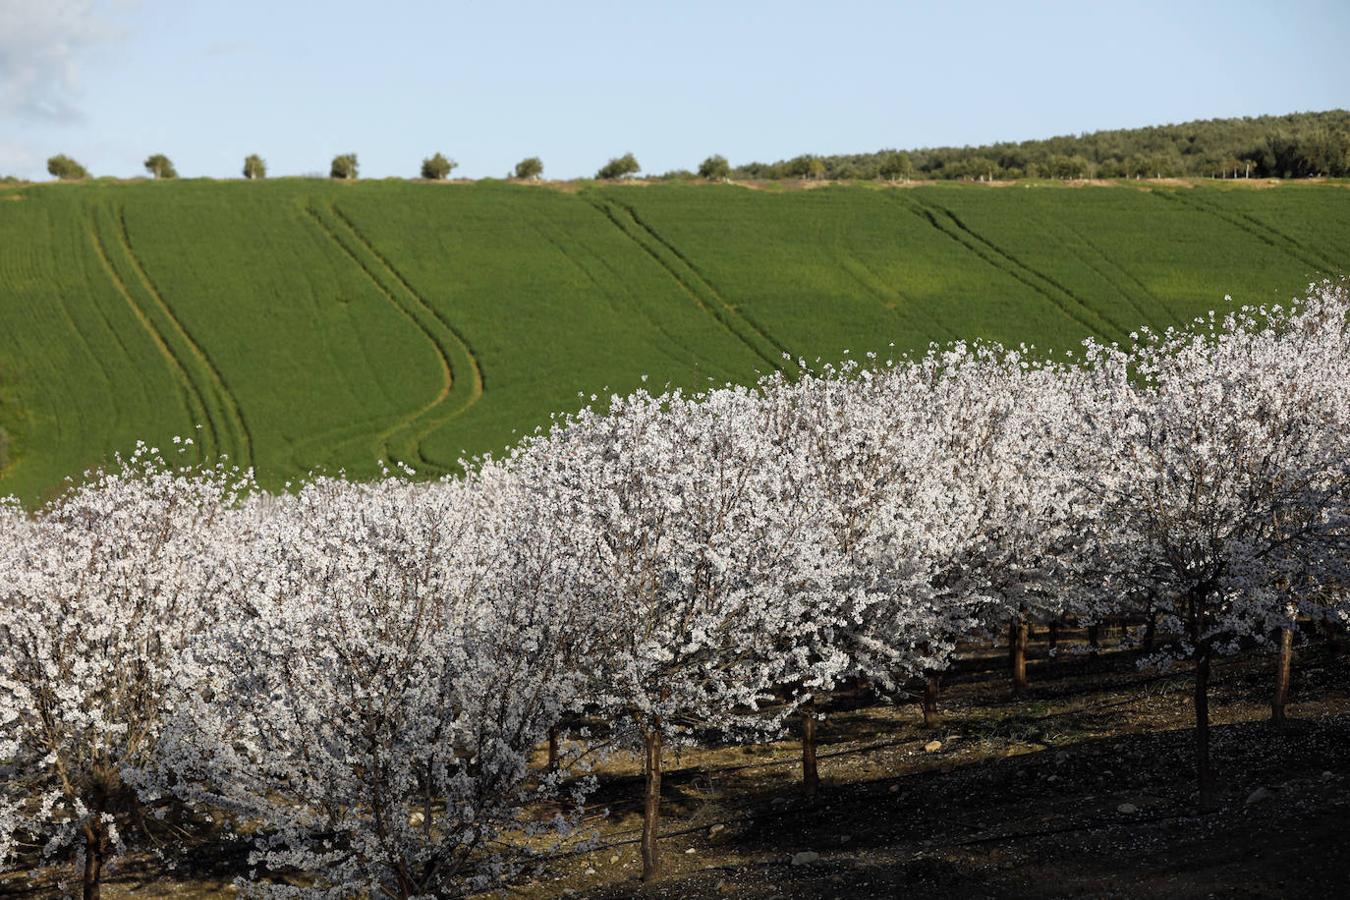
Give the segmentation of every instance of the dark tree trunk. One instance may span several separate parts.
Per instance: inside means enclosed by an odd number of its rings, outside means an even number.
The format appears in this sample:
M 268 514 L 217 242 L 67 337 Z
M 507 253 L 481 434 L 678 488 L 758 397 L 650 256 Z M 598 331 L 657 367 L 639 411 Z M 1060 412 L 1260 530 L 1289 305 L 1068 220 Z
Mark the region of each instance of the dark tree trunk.
M 641 835 L 642 877 L 643 882 L 655 880 L 659 873 L 658 828 L 659 823 L 662 755 L 662 739 L 659 727 L 650 727 L 644 735 L 645 752 L 644 759 L 644 772 L 646 779 L 642 836 Z
M 85 900 L 98 900 L 101 895 L 101 876 L 108 844 L 105 824 L 100 821 L 94 821 L 85 825 L 84 831 L 85 839 L 85 856 L 82 877 L 82 895 Z
M 937 705 L 941 687 L 940 681 L 941 677 L 940 673 L 928 673 L 921 704 L 923 715 L 924 727 L 931 729 L 937 727 L 938 722 Z
M 1155 611 L 1150 611 L 1146 623 L 1142 648 L 1145 653 L 1151 653 L 1154 649 L 1156 637 L 1156 621 L 1157 615 Z
M 1050 622 L 1048 628 L 1048 645 L 1049 649 L 1053 650 L 1057 648 L 1060 624 L 1060 621 L 1057 619 Z
M 552 726 L 548 732 L 548 770 L 551 772 L 557 772 L 560 766 L 559 731 L 557 726 Z
M 1329 619 L 1324 618 L 1319 621 L 1319 626 L 1328 644 L 1329 648 L 1333 654 L 1338 654 L 1341 650 L 1340 634 L 1336 625 Z
M 1091 624 L 1087 628 L 1089 645 L 1094 653 L 1100 650 L 1100 624 Z
M 801 711 L 802 743 L 803 788 L 807 798 L 815 798 L 819 788 L 819 780 L 816 749 L 817 720 L 814 700 L 803 704 Z
M 1272 703 L 1272 723 L 1281 728 L 1286 722 L 1286 708 L 1289 693 L 1291 672 L 1293 633 L 1292 627 L 1281 628 L 1276 672 L 1275 687 Z
M 1018 694 L 1026 690 L 1027 686 L 1026 661 L 1026 652 L 1029 635 L 1028 630 L 1028 625 L 1021 615 L 1017 615 L 1010 621 L 1009 643 L 1012 685 L 1013 694 Z
M 1195 718 L 1195 743 L 1199 804 L 1201 812 L 1209 812 L 1216 808 L 1216 799 L 1213 775 L 1210 764 L 1209 741 L 1208 685 L 1210 676 L 1210 650 L 1206 643 L 1199 646 L 1195 672 L 1194 696 Z

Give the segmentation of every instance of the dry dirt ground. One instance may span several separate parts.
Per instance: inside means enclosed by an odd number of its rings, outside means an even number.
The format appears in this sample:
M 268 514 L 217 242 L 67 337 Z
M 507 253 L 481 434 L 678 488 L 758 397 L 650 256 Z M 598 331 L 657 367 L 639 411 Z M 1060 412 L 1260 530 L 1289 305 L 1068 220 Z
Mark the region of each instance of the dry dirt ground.
M 609 811 L 590 820 L 601 836 L 599 849 L 554 860 L 551 871 L 504 893 L 516 897 L 648 898 L 981 897 L 1350 897 L 1350 653 L 1318 642 L 1297 649 L 1290 722 L 1282 732 L 1268 725 L 1273 658 L 1256 652 L 1218 665 L 1211 698 L 1214 755 L 1223 803 L 1218 813 L 1195 814 L 1189 673 L 1139 671 L 1133 652 L 1108 648 L 1101 654 L 1047 658 L 1044 645 L 1033 641 L 1029 692 L 1011 698 L 1000 650 L 968 653 L 944 687 L 939 728 L 924 730 L 916 705 L 885 706 L 860 693 L 838 697 L 820 731 L 821 793 L 809 804 L 799 791 L 798 749 L 794 743 L 688 751 L 668 757 L 663 796 L 663 879 L 651 885 L 638 882 L 641 776 L 634 759 L 617 755 L 604 764 L 594 804 Z M 239 852 L 204 846 L 199 865 L 172 873 L 139 858 L 112 875 L 105 898 L 231 896 L 228 883 L 243 867 Z M 51 888 L 0 881 L 0 888 L 41 896 Z M 794 866 L 792 857 L 805 851 L 819 857 Z

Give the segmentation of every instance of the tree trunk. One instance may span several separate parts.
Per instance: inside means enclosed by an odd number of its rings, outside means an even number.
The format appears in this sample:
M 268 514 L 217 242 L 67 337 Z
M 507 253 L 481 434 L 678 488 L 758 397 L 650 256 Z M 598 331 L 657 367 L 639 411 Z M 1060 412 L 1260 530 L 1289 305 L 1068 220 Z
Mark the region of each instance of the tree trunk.
M 1028 625 L 1020 614 L 1012 618 L 1010 623 L 1009 642 L 1012 683 L 1012 690 L 1015 695 L 1027 690 L 1026 662 L 1026 654 L 1028 639 Z
M 646 781 L 641 849 L 643 869 L 641 878 L 644 882 L 654 880 L 659 874 L 658 832 L 661 782 L 662 740 L 659 727 L 652 727 L 647 730 L 644 736 L 645 749 L 644 770 Z
M 1094 654 L 1100 650 L 1100 624 L 1093 624 L 1088 626 L 1088 640 Z
M 1142 649 L 1144 653 L 1151 653 L 1154 648 L 1156 637 L 1156 621 L 1157 615 L 1155 611 L 1150 611 L 1146 623 Z
M 940 673 L 933 672 L 928 674 L 922 701 L 922 707 L 924 727 L 931 729 L 938 726 L 937 704 L 940 692 Z
M 548 734 L 548 770 L 551 772 L 557 772 L 560 766 L 559 733 L 557 725 L 550 727 Z
M 1282 728 L 1286 721 L 1286 708 L 1289 692 L 1291 671 L 1293 630 L 1289 627 L 1280 629 L 1280 637 L 1274 694 L 1272 702 L 1272 723 Z
M 1048 648 L 1054 651 L 1057 647 L 1060 624 L 1060 620 L 1056 619 L 1050 622 L 1048 628 Z
M 82 895 L 85 900 L 99 900 L 101 889 L 101 875 L 107 847 L 106 825 L 100 821 L 91 821 L 84 826 L 85 844 L 85 857 L 82 878 Z
M 814 798 L 818 792 L 819 780 L 816 751 L 816 737 L 817 723 L 814 700 L 804 703 L 801 712 L 802 738 L 803 788 L 807 798 Z
M 1209 812 L 1216 808 L 1216 799 L 1209 755 L 1209 729 L 1208 686 L 1210 674 L 1210 651 L 1207 645 L 1201 644 L 1196 664 L 1194 691 L 1195 725 L 1195 743 L 1199 804 L 1201 812 Z
M 1340 639 L 1340 635 L 1336 626 L 1330 619 L 1323 618 L 1319 622 L 1319 627 L 1328 643 L 1328 646 L 1332 654 L 1339 654 L 1341 648 Z

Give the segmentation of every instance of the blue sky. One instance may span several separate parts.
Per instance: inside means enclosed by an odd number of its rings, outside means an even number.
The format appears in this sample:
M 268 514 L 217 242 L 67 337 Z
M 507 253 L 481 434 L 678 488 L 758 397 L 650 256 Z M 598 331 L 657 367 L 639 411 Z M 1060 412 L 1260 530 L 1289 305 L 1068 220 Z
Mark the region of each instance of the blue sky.
M 246 153 L 258 152 L 276 175 L 325 171 L 334 153 L 357 151 L 364 177 L 415 175 L 420 159 L 438 150 L 461 162 L 460 176 L 500 176 L 524 156 L 540 155 L 550 177 L 590 176 L 608 157 L 632 150 L 649 173 L 691 167 L 715 151 L 737 163 L 819 153 L 982 143 L 1216 117 L 1350 107 L 1350 1 L 1306 2 L 985 3 L 979 2 L 532 2 L 296 2 L 252 0 L 0 0 L 0 173 L 45 178 L 45 158 L 58 151 L 72 154 L 97 174 L 136 176 L 149 152 L 166 152 L 183 176 L 235 177 Z

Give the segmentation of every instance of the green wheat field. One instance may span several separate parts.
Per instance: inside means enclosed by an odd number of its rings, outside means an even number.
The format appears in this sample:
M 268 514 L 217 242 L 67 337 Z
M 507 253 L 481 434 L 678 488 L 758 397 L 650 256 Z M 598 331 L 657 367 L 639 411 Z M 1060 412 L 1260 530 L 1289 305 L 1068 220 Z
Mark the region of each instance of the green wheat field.
M 882 186 L 860 185 L 794 190 L 706 184 L 548 185 L 278 179 L 262 182 L 101 182 L 0 188 L 0 491 L 34 504 L 143 438 L 184 462 L 228 460 L 256 468 L 263 485 L 276 488 L 313 470 L 363 477 L 400 462 L 427 476 L 453 471 L 462 455 L 501 450 L 560 410 L 641 385 L 693 387 L 747 381 L 796 359 L 835 361 L 873 351 L 885 357 L 964 337 L 1068 349 L 1088 335 L 1119 341 L 1142 324 L 1164 329 L 1226 304 L 1285 302 L 1316 278 L 1350 272 L 1350 191 L 1345 184 L 1121 183 L 1072 187 L 1056 184 Z M 187 452 L 174 452 L 174 435 L 193 440 Z

